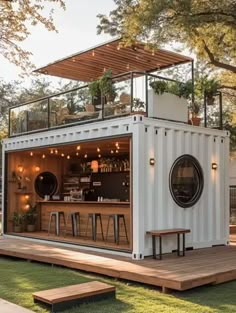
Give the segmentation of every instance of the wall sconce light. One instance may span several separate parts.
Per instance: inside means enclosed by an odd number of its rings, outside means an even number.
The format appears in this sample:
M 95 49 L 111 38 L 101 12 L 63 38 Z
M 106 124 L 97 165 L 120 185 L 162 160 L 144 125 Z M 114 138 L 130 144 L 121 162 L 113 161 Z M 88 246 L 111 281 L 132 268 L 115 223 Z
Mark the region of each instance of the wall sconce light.
M 40 171 L 40 167 L 39 166 L 35 166 L 35 172 L 39 172 Z
M 30 205 L 28 204 L 25 205 L 25 210 L 28 210 L 30 207 Z
M 212 163 L 212 169 L 215 170 L 217 169 L 217 163 Z
M 21 173 L 23 173 L 24 169 L 25 168 L 21 165 L 18 165 L 18 171 Z
M 154 166 L 155 164 L 155 159 L 154 158 L 150 158 L 149 162 L 150 164 L 150 165 Z
M 29 195 L 25 194 L 27 195 L 24 196 L 25 200 L 29 200 Z

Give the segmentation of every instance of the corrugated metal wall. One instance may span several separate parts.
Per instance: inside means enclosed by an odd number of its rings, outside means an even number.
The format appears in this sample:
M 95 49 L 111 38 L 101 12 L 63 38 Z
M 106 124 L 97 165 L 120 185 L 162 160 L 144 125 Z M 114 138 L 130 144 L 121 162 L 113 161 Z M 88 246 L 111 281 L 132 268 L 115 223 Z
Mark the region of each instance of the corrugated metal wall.
M 167 123 L 153 122 L 139 124 L 139 127 L 143 133 L 142 148 L 140 151 L 143 161 L 140 165 L 140 172 L 138 176 L 134 169 L 134 180 L 137 176 L 141 179 L 140 188 L 139 200 L 143 207 L 143 219 L 139 228 L 139 236 L 144 236 L 143 241 L 140 238 L 140 249 L 143 243 L 144 255 L 151 254 L 151 238 L 145 235 L 146 230 L 182 227 L 191 229 L 191 233 L 186 237 L 187 247 L 203 247 L 226 243 L 228 238 L 228 196 L 227 191 L 228 177 L 228 153 L 229 145 L 228 138 L 224 132 L 213 132 L 207 129 L 186 126 L 179 124 Z M 204 176 L 204 188 L 200 199 L 193 207 L 187 208 L 181 208 L 174 201 L 170 193 L 169 186 L 169 176 L 170 170 L 175 160 L 180 156 L 185 154 L 189 154 L 195 157 L 199 162 L 202 168 Z M 176 249 L 176 239 L 175 236 L 164 238 L 164 251 L 170 251 Z M 149 161 L 151 157 L 155 157 L 155 166 L 150 166 Z M 217 170 L 211 170 L 212 162 L 216 162 L 218 166 Z M 161 124 L 164 126 L 157 126 Z

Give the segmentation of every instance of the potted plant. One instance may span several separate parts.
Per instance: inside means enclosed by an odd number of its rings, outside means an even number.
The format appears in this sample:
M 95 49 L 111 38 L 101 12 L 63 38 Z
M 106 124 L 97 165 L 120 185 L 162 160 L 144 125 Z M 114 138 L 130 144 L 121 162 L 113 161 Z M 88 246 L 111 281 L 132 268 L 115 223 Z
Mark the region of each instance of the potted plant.
M 91 82 L 88 86 L 89 92 L 92 98 L 92 102 L 93 104 L 97 104 L 98 100 L 102 100 L 100 99 L 101 97 L 101 93 L 99 85 L 99 80 L 98 80 Z
M 200 119 L 199 114 L 201 106 L 196 102 L 192 104 L 190 108 L 191 116 L 192 114 L 190 121 L 189 119 L 189 124 L 191 124 L 195 126 L 199 126 L 200 125 L 201 117 Z
M 101 92 L 102 95 L 106 97 L 107 102 L 113 102 L 116 96 L 116 90 L 113 83 L 112 82 L 112 72 L 109 68 L 101 77 L 99 80 L 99 88 Z
M 152 87 L 152 88 L 156 94 L 160 95 L 163 94 L 163 93 L 168 91 L 167 84 L 167 82 L 165 81 L 160 80 L 158 81 L 154 81 L 150 83 L 150 87 Z
M 207 105 L 213 105 L 215 100 L 214 97 L 218 90 L 220 86 L 220 83 L 216 80 L 214 78 L 210 79 L 207 78 L 207 76 L 205 76 L 201 78 L 198 83 L 199 87 L 198 87 L 202 93 L 203 94 L 204 94 L 206 99 Z
M 36 228 L 37 216 L 37 208 L 38 204 L 33 205 L 29 203 L 29 208 L 26 212 L 25 215 L 27 231 L 30 232 L 34 232 Z
M 24 219 L 24 214 L 20 212 L 15 212 L 17 211 L 13 212 L 13 215 L 11 220 L 13 225 L 13 232 L 18 233 L 22 232 L 23 229 L 22 228 L 23 223 Z
M 193 90 L 192 81 L 190 80 L 184 83 L 180 82 L 165 81 L 159 80 L 161 81 L 155 81 L 150 83 L 150 85 L 156 94 L 161 95 L 164 93 L 164 92 L 173 94 L 181 98 L 190 99 Z

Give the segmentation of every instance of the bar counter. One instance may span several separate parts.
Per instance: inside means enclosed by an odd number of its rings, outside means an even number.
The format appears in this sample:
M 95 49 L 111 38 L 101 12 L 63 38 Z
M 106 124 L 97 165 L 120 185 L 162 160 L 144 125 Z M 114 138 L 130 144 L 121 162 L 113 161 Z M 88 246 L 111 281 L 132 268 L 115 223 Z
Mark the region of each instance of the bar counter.
M 91 213 L 100 213 L 102 217 L 103 231 L 106 236 L 107 224 L 109 215 L 114 214 L 124 214 L 127 228 L 128 232 L 128 236 L 131 240 L 131 224 L 131 211 L 130 202 L 124 202 L 102 201 L 63 201 L 51 200 L 47 201 L 45 200 L 36 201 L 40 204 L 40 230 L 44 231 L 48 231 L 49 218 L 51 212 L 63 211 L 67 220 L 67 214 L 71 212 L 80 212 L 80 225 L 81 235 L 85 237 L 88 214 Z M 111 239 L 114 233 L 112 224 L 110 225 L 108 234 Z M 71 234 L 71 221 L 69 220 L 67 227 L 67 231 Z M 60 225 L 61 229 L 64 230 L 64 224 L 61 218 Z M 91 232 L 91 224 L 89 222 L 88 232 L 88 236 Z M 123 225 L 121 225 L 121 232 L 123 232 Z M 52 225 L 52 230 L 54 229 L 54 225 Z

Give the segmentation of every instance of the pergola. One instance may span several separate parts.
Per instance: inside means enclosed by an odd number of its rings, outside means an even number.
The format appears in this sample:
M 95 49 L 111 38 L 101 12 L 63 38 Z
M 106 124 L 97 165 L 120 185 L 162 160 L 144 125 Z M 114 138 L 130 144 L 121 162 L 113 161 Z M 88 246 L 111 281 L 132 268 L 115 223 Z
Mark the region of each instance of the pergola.
M 161 49 L 153 49 L 151 50 L 146 47 L 144 43 L 140 43 L 127 47 L 122 46 L 122 42 L 121 39 L 116 39 L 72 55 L 49 64 L 34 71 L 39 73 L 87 82 L 88 82 L 98 79 L 108 69 L 112 69 L 112 75 L 116 76 L 123 73 L 135 71 L 139 71 L 148 73 L 178 65 L 193 62 L 192 58 L 184 56 L 180 54 Z

